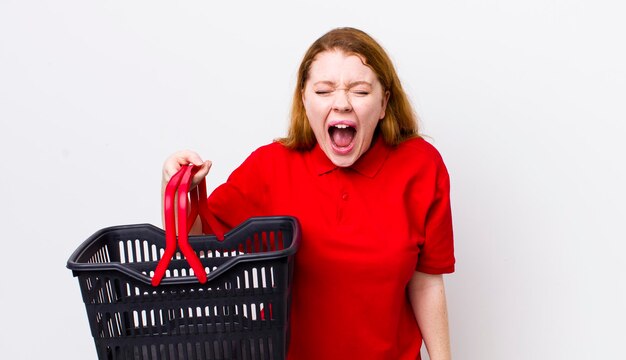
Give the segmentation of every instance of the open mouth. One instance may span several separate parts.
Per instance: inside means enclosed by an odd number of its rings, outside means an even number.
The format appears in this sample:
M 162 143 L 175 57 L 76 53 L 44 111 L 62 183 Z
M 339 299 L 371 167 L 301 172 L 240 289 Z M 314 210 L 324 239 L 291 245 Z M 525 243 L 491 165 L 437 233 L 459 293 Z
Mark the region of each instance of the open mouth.
M 341 153 L 349 152 L 352 149 L 354 140 L 356 135 L 356 127 L 350 124 L 342 123 L 336 123 L 338 124 L 331 125 L 328 130 L 333 147 L 337 151 Z

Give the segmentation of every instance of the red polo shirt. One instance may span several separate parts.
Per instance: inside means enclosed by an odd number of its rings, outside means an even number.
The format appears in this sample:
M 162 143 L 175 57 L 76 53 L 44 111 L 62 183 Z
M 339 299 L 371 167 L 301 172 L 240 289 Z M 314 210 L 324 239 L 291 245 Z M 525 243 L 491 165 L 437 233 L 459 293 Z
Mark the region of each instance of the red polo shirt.
M 226 228 L 233 227 L 251 216 L 292 215 L 300 220 L 302 231 L 301 246 L 296 256 L 292 297 L 290 359 L 296 360 L 373 359 L 419 359 L 422 337 L 406 294 L 406 287 L 415 270 L 432 274 L 454 272 L 453 236 L 449 196 L 449 177 L 441 157 L 435 148 L 423 139 L 415 138 L 404 142 L 396 147 L 387 147 L 381 139 L 375 139 L 370 149 L 350 168 L 337 168 L 318 146 L 307 152 L 291 151 L 277 142 L 259 148 L 219 187 L 209 196 L 209 206 Z

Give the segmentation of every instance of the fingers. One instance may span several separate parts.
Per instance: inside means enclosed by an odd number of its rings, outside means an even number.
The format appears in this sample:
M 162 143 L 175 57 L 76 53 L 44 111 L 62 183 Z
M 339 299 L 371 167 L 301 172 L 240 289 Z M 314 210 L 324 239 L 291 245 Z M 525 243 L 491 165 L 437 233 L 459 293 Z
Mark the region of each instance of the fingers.
M 211 161 L 204 161 L 196 152 L 189 150 L 183 150 L 175 153 L 166 159 L 163 165 L 162 174 L 164 183 L 167 183 L 171 177 L 179 171 L 182 166 L 193 164 L 201 167 L 195 177 L 194 175 L 193 183 L 196 184 L 204 177 L 208 174 L 209 169 L 211 165 Z
M 205 177 L 206 177 L 212 165 L 211 161 L 206 160 L 208 161 L 203 162 L 200 169 L 198 171 L 194 176 L 192 180 L 192 187 L 194 187 Z

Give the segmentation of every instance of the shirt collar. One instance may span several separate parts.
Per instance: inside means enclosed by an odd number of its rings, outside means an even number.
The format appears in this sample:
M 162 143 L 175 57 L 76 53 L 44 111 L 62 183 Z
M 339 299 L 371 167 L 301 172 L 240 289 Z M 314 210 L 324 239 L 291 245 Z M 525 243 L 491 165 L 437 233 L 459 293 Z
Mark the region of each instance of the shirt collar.
M 376 135 L 369 149 L 351 166 L 349 168 L 365 176 L 372 178 L 379 172 L 388 156 L 391 148 L 385 144 L 381 136 Z M 315 174 L 320 175 L 333 171 L 339 168 L 329 159 L 318 144 L 316 144 L 309 156 L 312 167 Z

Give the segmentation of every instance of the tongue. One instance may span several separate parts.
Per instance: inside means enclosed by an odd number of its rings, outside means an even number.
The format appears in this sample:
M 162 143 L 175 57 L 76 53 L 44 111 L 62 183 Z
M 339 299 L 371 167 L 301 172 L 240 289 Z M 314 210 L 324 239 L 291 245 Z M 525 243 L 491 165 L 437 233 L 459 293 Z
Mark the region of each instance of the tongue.
M 338 129 L 340 128 L 335 128 L 332 132 L 332 139 L 336 146 L 341 147 L 345 147 L 349 146 L 353 139 L 356 131 L 352 128 Z

